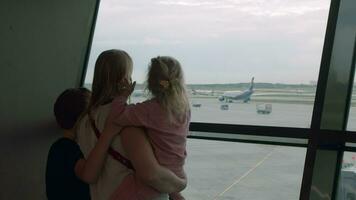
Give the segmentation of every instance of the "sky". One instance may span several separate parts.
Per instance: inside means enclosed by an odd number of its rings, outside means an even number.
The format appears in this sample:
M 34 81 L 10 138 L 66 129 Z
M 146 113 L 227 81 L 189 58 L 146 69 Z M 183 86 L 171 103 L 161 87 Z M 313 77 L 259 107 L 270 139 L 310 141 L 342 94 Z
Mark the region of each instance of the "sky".
M 185 75 L 185 79 L 188 84 L 229 83 L 249 82 L 253 76 L 256 82 L 299 84 L 317 80 L 325 34 L 330 2 L 330 0 L 101 0 L 87 71 L 86 83 L 92 82 L 95 61 L 100 52 L 109 49 L 122 49 L 129 53 L 133 59 L 134 65 L 133 79 L 140 83 L 144 82 L 149 62 L 152 57 L 168 55 L 176 58 L 182 65 Z

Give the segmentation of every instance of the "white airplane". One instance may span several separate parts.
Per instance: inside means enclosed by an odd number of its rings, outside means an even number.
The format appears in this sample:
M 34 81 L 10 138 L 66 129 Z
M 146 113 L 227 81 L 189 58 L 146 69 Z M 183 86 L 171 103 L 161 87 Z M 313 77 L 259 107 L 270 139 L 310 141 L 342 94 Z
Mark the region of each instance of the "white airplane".
M 219 97 L 220 102 L 221 101 L 230 102 L 241 100 L 245 103 L 246 103 L 251 100 L 251 96 L 254 92 L 253 88 L 254 86 L 254 76 L 251 81 L 251 85 L 250 85 L 249 89 L 246 90 L 242 92 L 238 91 L 227 91 L 223 93 L 224 94 Z
M 212 96 L 214 96 L 214 90 L 198 90 L 192 89 L 192 94 L 195 95 Z

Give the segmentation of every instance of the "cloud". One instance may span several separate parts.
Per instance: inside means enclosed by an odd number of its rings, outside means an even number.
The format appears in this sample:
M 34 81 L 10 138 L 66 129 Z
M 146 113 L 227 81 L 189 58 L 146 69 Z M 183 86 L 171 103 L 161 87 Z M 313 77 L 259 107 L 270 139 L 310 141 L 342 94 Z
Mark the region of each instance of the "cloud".
M 182 42 L 178 40 L 166 40 L 159 38 L 158 38 L 146 36 L 142 39 L 117 39 L 113 38 L 109 39 L 96 41 L 96 45 L 97 44 L 101 46 L 109 46 L 113 45 L 122 46 L 131 46 L 129 45 L 136 46 L 154 46 L 173 45 L 177 45 L 182 44 Z
M 260 77 L 260 81 L 272 82 L 277 69 L 283 82 L 308 82 L 316 78 L 319 66 L 330 0 L 176 0 L 119 0 L 107 0 L 101 1 L 92 49 L 93 57 L 90 61 L 92 66 L 97 55 L 102 51 L 109 48 L 121 48 L 127 50 L 134 59 L 136 69 L 135 74 L 142 74 L 150 57 L 163 54 L 175 56 L 184 64 L 188 82 L 237 82 L 244 79 L 248 80 L 253 73 Z M 291 72 L 296 73 L 292 76 L 288 76 Z M 87 72 L 92 74 L 92 69 Z
M 142 43 L 145 45 L 175 45 L 183 43 L 177 40 L 163 40 L 159 38 L 150 37 L 146 37 L 144 38 Z
M 217 0 L 213 1 L 197 0 L 189 0 L 181 1 L 169 0 L 164 1 L 159 1 L 156 3 L 160 5 L 173 6 L 200 7 L 203 9 L 231 9 L 239 12 L 243 12 L 255 16 L 266 16 L 273 17 L 280 16 L 297 15 L 301 15 L 305 14 L 309 12 L 315 12 L 315 11 L 328 9 L 328 5 L 326 0 L 304 0 L 294 1 L 282 0 L 284 1 L 276 0 Z
M 156 4 L 164 5 L 177 6 L 188 6 L 192 7 L 197 6 L 207 6 L 218 5 L 218 3 L 213 1 L 179 1 L 171 0 L 168 0 L 164 1 L 160 1 Z

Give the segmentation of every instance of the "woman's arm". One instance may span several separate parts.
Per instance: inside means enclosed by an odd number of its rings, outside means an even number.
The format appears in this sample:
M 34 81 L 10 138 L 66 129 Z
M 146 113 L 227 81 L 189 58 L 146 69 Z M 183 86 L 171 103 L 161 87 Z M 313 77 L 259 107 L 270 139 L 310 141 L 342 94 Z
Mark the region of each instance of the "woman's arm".
M 153 150 L 149 141 L 144 131 L 140 128 L 128 127 L 123 130 L 120 136 L 122 141 L 123 146 L 127 153 L 136 171 L 136 176 L 140 179 L 146 184 L 154 188 L 163 193 L 170 193 L 182 191 L 186 187 L 187 181 L 184 179 L 177 177 L 173 172 L 166 168 L 161 166 L 157 161 L 154 155 Z
M 108 131 L 104 133 L 102 133 L 95 146 L 91 151 L 87 159 L 82 159 L 78 160 L 75 166 L 75 170 L 76 176 L 80 178 L 83 181 L 90 184 L 95 183 L 96 183 L 99 176 L 104 165 L 105 159 L 106 159 L 108 150 L 115 135 L 113 131 Z

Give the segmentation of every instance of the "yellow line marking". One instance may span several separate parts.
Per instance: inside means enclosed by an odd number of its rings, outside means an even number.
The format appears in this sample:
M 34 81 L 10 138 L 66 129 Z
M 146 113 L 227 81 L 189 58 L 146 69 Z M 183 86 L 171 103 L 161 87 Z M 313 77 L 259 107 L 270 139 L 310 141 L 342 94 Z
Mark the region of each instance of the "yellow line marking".
M 217 198 L 222 196 L 228 191 L 235 185 L 239 183 L 240 182 L 252 172 L 257 168 L 271 156 L 274 150 L 274 147 L 267 155 L 254 166 L 244 174 L 240 177 L 238 179 L 225 189 L 225 190 L 214 197 L 214 200 L 217 200 Z

